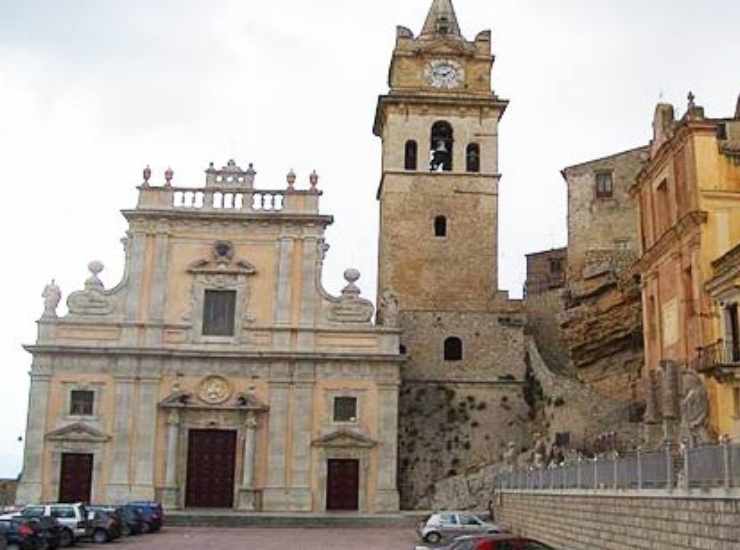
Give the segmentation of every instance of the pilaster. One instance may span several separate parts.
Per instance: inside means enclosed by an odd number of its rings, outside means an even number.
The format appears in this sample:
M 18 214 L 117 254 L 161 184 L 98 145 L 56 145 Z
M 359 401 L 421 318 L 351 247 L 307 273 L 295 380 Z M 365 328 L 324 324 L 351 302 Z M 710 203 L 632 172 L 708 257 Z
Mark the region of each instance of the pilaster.
M 42 501 L 44 440 L 46 429 L 47 408 L 51 378 L 49 374 L 32 372 L 29 393 L 29 407 L 27 417 L 27 425 L 24 452 L 23 470 L 17 492 L 16 499 L 16 504 L 28 504 Z
M 136 498 L 145 499 L 154 499 L 154 465 L 156 433 L 157 410 L 159 382 L 159 378 L 144 378 L 139 381 L 139 388 L 136 415 L 136 446 L 134 450 L 135 470 L 135 483 L 134 492 Z
M 378 391 L 378 439 L 379 445 L 378 484 L 376 493 L 375 512 L 397 512 L 400 507 L 397 486 L 398 395 L 400 390 L 398 384 L 379 384 Z
M 134 386 L 135 380 L 130 377 L 115 377 L 114 388 L 115 401 L 111 460 L 110 481 L 108 487 L 108 501 L 113 502 L 121 502 L 127 500 L 130 496 L 130 449 L 132 430 Z

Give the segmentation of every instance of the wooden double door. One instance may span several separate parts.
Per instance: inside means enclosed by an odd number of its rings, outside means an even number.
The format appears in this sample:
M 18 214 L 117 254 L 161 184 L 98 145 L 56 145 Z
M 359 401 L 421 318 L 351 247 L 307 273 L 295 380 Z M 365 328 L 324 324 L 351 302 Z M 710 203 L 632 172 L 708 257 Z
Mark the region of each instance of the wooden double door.
M 186 497 L 186 507 L 197 508 L 232 508 L 234 502 L 237 432 L 233 431 L 217 430 L 189 430 L 188 442 L 187 480 Z
M 93 468 L 93 454 L 71 453 L 63 453 L 61 459 L 60 485 L 59 488 L 59 502 L 64 503 L 76 503 L 78 502 L 89 503 L 91 499 Z
M 359 510 L 359 475 L 360 467 L 359 460 L 341 459 L 328 459 L 326 507 L 328 511 L 355 511 Z

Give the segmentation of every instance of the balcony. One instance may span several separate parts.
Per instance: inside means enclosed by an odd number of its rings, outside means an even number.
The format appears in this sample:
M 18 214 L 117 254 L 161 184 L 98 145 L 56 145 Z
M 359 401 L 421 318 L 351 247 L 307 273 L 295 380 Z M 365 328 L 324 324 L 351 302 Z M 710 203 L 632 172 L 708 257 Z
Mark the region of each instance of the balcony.
M 730 380 L 737 377 L 740 378 L 740 343 L 736 342 L 725 342 L 720 340 L 717 343 L 698 349 L 698 354 L 692 362 L 692 366 L 698 371 L 705 375 L 714 377 L 720 381 Z

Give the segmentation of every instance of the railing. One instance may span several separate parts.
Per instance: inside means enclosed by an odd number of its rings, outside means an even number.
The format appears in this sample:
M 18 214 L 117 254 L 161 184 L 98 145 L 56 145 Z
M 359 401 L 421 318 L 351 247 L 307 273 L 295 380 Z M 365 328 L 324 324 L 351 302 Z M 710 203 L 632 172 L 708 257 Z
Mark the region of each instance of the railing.
M 574 463 L 539 469 L 532 468 L 497 474 L 496 487 L 498 491 L 517 490 L 591 490 L 595 491 L 620 490 L 660 490 L 669 492 L 675 489 L 724 489 L 728 490 L 740 488 L 740 445 L 724 442 L 718 445 L 711 445 L 683 450 L 678 454 L 669 445 L 663 450 L 647 453 L 637 452 L 616 458 L 580 458 Z
M 227 190 L 217 190 L 209 189 L 201 190 L 182 188 L 174 188 L 172 192 L 172 207 L 186 209 L 242 210 L 261 211 L 282 211 L 285 205 L 285 191 L 267 191 L 247 190 L 243 191 Z
M 728 367 L 735 366 L 740 367 L 740 343 L 718 341 L 719 342 L 699 349 L 696 358 L 692 361 L 692 365 L 697 371 L 702 372 L 710 371 L 720 367 Z

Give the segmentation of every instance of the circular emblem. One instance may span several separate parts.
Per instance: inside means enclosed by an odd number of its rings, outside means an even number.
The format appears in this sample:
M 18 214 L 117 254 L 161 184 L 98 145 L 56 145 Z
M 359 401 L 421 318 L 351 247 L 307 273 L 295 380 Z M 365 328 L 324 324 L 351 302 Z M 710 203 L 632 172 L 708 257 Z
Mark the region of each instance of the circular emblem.
M 198 395 L 201 400 L 210 404 L 219 404 L 229 399 L 232 393 L 231 386 L 227 380 L 218 376 L 213 376 L 207 378 L 201 382 L 199 389 Z

